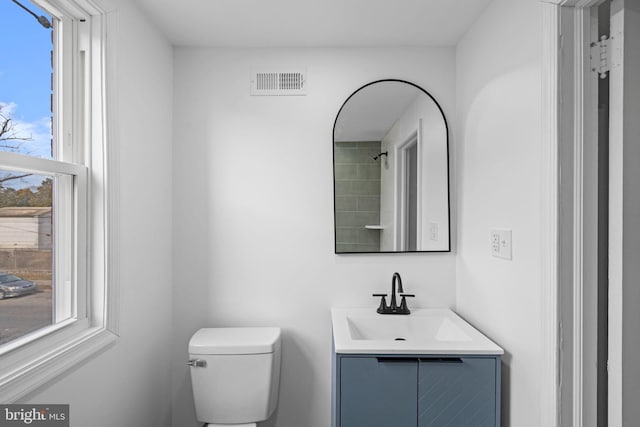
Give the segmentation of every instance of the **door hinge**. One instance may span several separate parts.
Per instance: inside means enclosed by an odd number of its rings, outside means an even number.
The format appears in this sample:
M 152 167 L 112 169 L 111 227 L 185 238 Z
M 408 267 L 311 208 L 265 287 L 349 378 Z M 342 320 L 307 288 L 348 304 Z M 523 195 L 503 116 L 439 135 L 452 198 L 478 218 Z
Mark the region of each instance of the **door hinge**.
M 611 69 L 610 40 L 607 35 L 602 35 L 599 41 L 595 41 L 590 44 L 590 49 L 591 71 L 597 73 L 601 79 L 605 79 L 609 70 Z
M 601 79 L 605 79 L 608 72 L 617 68 L 621 67 L 623 60 L 623 54 L 622 50 L 623 46 L 623 37 L 622 33 L 612 34 L 610 37 L 605 35 L 601 36 L 600 41 L 592 42 L 590 45 L 590 52 L 591 68 L 592 72 L 597 73 Z

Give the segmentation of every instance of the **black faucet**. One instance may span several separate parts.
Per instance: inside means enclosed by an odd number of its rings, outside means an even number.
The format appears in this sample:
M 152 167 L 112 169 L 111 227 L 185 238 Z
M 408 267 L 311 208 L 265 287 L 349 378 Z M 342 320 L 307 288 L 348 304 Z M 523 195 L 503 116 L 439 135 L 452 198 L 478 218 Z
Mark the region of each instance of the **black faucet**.
M 376 297 L 381 297 L 380 305 L 376 311 L 380 314 L 400 314 L 407 315 L 411 313 L 407 306 L 406 301 L 406 297 L 415 297 L 415 294 L 405 294 L 403 289 L 401 277 L 399 273 L 395 272 L 392 278 L 392 287 L 391 302 L 388 307 L 386 303 L 386 298 L 387 294 L 372 294 Z M 397 282 L 397 289 L 401 299 L 400 306 L 397 305 L 396 290 L 396 280 Z

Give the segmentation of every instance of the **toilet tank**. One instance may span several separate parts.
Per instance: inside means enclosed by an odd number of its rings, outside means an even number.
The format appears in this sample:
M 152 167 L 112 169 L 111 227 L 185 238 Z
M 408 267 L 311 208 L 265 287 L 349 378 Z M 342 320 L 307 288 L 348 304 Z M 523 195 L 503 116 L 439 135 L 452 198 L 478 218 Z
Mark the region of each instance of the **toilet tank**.
M 205 423 L 234 424 L 258 422 L 265 420 L 272 414 L 277 404 L 279 387 L 281 351 L 281 329 L 276 327 L 263 328 L 204 328 L 197 331 L 189 342 L 189 359 L 199 361 L 190 368 L 197 421 Z

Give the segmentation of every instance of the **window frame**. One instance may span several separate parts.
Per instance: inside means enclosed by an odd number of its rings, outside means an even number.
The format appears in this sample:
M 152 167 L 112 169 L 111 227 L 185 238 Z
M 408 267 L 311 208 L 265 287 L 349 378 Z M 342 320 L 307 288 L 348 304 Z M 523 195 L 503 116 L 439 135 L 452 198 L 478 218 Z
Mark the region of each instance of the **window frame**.
M 113 136 L 115 109 L 107 100 L 114 98 L 112 80 L 108 77 L 113 76 L 113 40 L 106 40 L 114 25 L 114 14 L 106 12 L 90 0 L 31 0 L 61 20 L 54 34 L 54 43 L 58 43 L 53 63 L 57 73 L 53 100 L 56 110 L 53 127 L 57 140 L 57 161 L 11 153 L 0 153 L 0 168 L 71 177 L 73 181 L 73 207 L 62 215 L 72 227 L 65 232 L 73 243 L 63 242 L 61 250 L 70 257 L 71 270 L 56 273 L 56 281 L 72 280 L 77 301 L 72 310 L 73 317 L 21 337 L 2 346 L 0 354 L 0 402 L 10 403 L 36 391 L 45 384 L 116 341 L 119 329 L 119 316 L 117 308 L 119 263 L 116 251 L 118 228 L 114 195 L 118 187 Z

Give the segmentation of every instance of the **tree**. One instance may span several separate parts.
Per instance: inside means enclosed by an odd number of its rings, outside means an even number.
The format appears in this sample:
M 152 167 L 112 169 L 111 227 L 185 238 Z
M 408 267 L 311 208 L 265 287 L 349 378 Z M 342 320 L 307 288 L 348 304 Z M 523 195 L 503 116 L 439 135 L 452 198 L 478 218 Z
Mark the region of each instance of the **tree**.
M 8 172 L 0 176 L 0 207 L 48 207 L 52 206 L 52 196 L 53 180 L 50 178 L 45 178 L 35 192 L 28 188 L 22 188 L 18 189 L 6 186 L 5 183 L 9 181 L 13 181 L 31 176 L 33 174 L 17 173 Z M 18 152 L 24 143 L 32 140 L 31 136 L 27 137 L 20 136 L 16 130 L 12 121 L 10 108 L 5 104 L 0 104 L 0 151 Z
M 24 142 L 33 140 L 31 137 L 23 137 L 18 135 L 14 127 L 10 111 L 8 111 L 7 105 L 0 103 L 0 151 L 7 151 L 18 152 Z M 4 183 L 8 181 L 23 178 L 31 175 L 29 174 L 9 174 L 0 178 L 0 189 L 4 189 Z
M 45 178 L 37 189 L 32 195 L 28 202 L 29 206 L 36 207 L 48 207 L 52 206 L 53 184 L 53 178 Z
M 31 136 L 27 137 L 19 136 L 16 131 L 11 117 L 11 113 L 8 111 L 8 105 L 0 103 L 0 149 L 5 149 L 2 151 L 18 151 L 24 142 L 32 140 Z
M 0 208 L 5 207 L 52 207 L 52 198 L 53 180 L 50 178 L 45 178 L 35 192 L 29 187 L 16 189 L 11 187 L 0 187 Z

